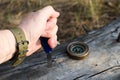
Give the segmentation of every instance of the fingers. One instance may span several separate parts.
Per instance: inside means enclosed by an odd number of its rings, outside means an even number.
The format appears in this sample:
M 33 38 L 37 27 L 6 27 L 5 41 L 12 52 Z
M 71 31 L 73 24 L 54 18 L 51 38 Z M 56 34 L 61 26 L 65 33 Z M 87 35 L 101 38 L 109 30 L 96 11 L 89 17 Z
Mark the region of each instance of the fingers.
M 52 37 L 48 40 L 48 43 L 51 48 L 55 48 L 57 45 L 57 35 L 56 35 Z
M 59 16 L 59 12 L 55 11 L 52 6 L 48 6 L 44 8 L 38 11 L 37 11 L 40 15 L 41 13 L 40 17 L 43 16 L 41 17 L 45 20 L 47 20 L 52 17 L 53 18 L 57 18 Z
M 59 16 L 59 13 L 54 10 L 53 7 L 49 6 L 46 7 L 39 11 L 39 13 L 43 14 L 44 16 L 44 18 L 43 19 L 47 21 L 46 26 L 45 32 L 40 36 L 51 38 L 48 40 L 48 44 L 49 44 L 51 48 L 55 48 L 57 44 L 57 35 L 56 34 L 58 30 L 58 26 L 56 25 L 57 21 L 57 17 Z
M 58 17 L 59 16 L 59 12 L 55 11 L 52 6 L 48 6 L 44 8 L 39 11 L 44 14 L 48 17 L 50 16 L 53 17 Z
M 51 18 L 47 21 L 46 26 L 46 30 L 53 28 L 55 25 L 56 27 L 57 22 L 57 18 Z
M 55 48 L 57 44 L 57 35 L 56 35 L 58 28 L 57 24 L 55 27 L 54 27 L 50 30 L 46 31 L 46 33 L 41 36 L 46 37 L 48 37 L 49 38 L 48 43 L 49 44 L 51 48 Z
M 50 29 L 48 29 L 40 36 L 50 38 L 56 35 L 56 34 L 58 30 L 58 26 L 57 25 L 53 27 Z

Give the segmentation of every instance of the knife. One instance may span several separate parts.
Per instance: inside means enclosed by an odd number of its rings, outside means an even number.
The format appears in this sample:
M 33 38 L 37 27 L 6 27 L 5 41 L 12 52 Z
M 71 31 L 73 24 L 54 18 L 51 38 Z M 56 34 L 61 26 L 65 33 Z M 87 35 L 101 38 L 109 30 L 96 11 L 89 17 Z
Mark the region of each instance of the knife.
M 48 42 L 49 38 L 44 37 L 40 37 L 41 44 L 45 52 L 46 52 L 47 58 L 48 67 L 52 67 L 52 54 L 51 56 L 52 49 L 49 45 Z

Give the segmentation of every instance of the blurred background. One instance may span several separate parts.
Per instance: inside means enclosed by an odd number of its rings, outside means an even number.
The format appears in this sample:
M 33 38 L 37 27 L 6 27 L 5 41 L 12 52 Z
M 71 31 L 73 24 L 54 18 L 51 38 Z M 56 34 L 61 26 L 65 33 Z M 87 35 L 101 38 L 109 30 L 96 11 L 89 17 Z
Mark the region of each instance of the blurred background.
M 10 27 L 17 26 L 19 23 L 22 17 L 23 16 L 29 12 L 34 11 L 35 11 L 44 7 L 48 5 L 52 5 L 55 9 L 61 13 L 61 14 L 58 20 L 58 24 L 59 28 L 58 33 L 58 41 L 62 42 L 66 41 L 71 40 L 81 35 L 86 34 L 85 29 L 84 31 L 83 24 L 87 30 L 90 31 L 94 29 L 96 29 L 102 27 L 107 24 L 116 19 L 120 16 L 120 0 L 0 0 L 0 29 L 4 29 L 8 27 Z

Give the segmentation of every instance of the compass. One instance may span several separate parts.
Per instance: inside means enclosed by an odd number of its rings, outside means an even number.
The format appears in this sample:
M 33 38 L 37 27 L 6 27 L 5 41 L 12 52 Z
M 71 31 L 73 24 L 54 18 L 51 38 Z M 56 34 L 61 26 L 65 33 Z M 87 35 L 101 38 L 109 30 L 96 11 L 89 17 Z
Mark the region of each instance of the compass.
M 67 48 L 67 52 L 70 57 L 74 59 L 79 60 L 85 58 L 89 53 L 89 48 L 87 44 L 82 42 L 79 42 L 75 41 L 77 42 L 72 42 L 69 44 L 68 44 Z

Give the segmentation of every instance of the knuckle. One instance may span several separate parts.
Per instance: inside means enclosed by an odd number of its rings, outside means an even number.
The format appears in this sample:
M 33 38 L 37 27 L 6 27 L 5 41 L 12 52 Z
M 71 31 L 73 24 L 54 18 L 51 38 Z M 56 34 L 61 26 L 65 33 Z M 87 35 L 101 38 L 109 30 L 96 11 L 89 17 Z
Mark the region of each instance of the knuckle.
M 47 8 L 52 9 L 54 8 L 50 5 L 48 6 L 47 7 Z

